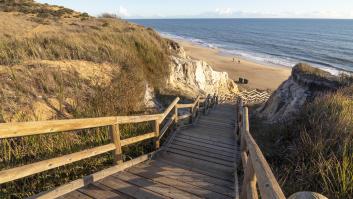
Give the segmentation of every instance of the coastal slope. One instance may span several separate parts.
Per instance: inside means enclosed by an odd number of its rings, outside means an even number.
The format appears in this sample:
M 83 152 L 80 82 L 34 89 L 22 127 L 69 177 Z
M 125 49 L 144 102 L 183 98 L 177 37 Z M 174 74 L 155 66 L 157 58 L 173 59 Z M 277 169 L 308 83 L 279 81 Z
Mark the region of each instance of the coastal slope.
M 153 111 L 158 110 L 163 103 L 162 99 L 155 96 L 163 95 L 178 96 L 188 98 L 194 98 L 198 95 L 217 94 L 223 95 L 237 93 L 237 87 L 228 77 L 226 73 L 212 71 L 212 67 L 204 62 L 186 57 L 181 53 L 182 49 L 175 42 L 162 38 L 154 30 L 130 23 L 120 19 L 113 15 L 106 14 L 97 18 L 59 6 L 51 6 L 27 0 L 23 1 L 7 1 L 0 4 L 0 75 L 0 84 L 2 88 L 0 95 L 3 102 L 0 111 L 0 121 L 4 122 L 86 117 L 94 117 L 131 114 L 144 111 L 149 108 Z

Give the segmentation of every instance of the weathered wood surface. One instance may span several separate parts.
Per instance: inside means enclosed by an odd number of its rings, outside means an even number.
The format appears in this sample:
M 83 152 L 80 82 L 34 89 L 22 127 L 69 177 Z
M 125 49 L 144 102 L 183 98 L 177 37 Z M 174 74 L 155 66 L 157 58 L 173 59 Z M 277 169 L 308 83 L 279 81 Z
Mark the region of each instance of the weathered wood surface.
M 31 175 L 34 173 L 38 173 L 71 163 L 76 162 L 83 159 L 95 156 L 99 154 L 105 153 L 116 148 L 114 144 L 108 144 L 106 145 L 97 147 L 66 155 L 60 157 L 42 161 L 18 167 L 11 169 L 0 171 L 0 183 L 3 183 L 11 181 Z
M 62 198 L 83 198 L 87 197 L 92 198 L 199 198 L 226 199 L 235 198 L 234 189 L 238 188 L 234 183 L 234 172 L 236 145 L 234 134 L 235 116 L 234 105 L 224 104 L 210 111 L 207 116 L 201 116 L 199 120 L 192 126 L 176 132 L 169 142 L 158 155 L 151 160 L 141 163 L 129 168 L 124 171 L 116 173 L 61 197 Z
M 176 105 L 179 100 L 178 96 L 169 106 L 163 113 L 151 115 L 124 116 L 95 118 L 79 119 L 59 120 L 47 121 L 26 122 L 10 123 L 0 123 L 0 139 L 6 138 L 28 136 L 32 135 L 45 134 L 66 131 L 73 131 L 83 129 L 115 125 L 117 124 L 132 123 L 137 123 L 158 120 L 156 121 L 162 122 L 165 118 Z
M 272 171 L 260 149 L 255 141 L 251 135 L 249 129 L 249 116 L 247 107 L 243 107 L 241 102 L 239 106 L 241 113 L 240 131 L 241 135 L 241 154 L 242 162 L 244 173 L 244 177 L 242 187 L 241 199 L 257 199 L 259 195 L 257 192 L 257 185 L 258 185 L 260 193 L 261 198 L 268 199 L 285 199 L 285 196 L 280 187 Z

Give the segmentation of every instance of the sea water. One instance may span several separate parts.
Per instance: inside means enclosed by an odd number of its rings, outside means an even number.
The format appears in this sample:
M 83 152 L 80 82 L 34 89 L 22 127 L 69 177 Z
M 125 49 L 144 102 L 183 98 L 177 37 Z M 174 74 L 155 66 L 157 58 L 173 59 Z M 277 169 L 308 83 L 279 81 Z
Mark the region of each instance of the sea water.
M 153 28 L 162 35 L 169 38 L 186 40 L 206 47 L 217 48 L 222 52 L 254 61 L 269 64 L 291 67 L 300 62 L 308 63 L 334 73 L 338 71 L 353 71 L 353 20 L 317 19 L 142 19 L 138 20 L 128 20 L 134 23 Z

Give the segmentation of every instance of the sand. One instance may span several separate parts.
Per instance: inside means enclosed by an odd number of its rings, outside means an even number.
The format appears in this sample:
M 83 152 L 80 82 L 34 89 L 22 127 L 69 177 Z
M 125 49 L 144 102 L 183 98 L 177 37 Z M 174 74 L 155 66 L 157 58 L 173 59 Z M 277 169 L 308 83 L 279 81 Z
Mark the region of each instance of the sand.
M 284 81 L 287 80 L 290 75 L 291 71 L 290 67 L 278 66 L 274 66 L 252 62 L 247 60 L 236 58 L 235 62 L 233 62 L 233 56 L 221 54 L 219 50 L 205 47 L 199 45 L 184 41 L 178 41 L 184 48 L 188 56 L 197 59 L 203 60 L 210 64 L 215 71 L 227 72 L 230 78 L 237 81 L 240 77 L 248 79 L 250 83 L 246 86 L 253 89 L 259 89 L 264 90 L 268 89 L 273 90 L 277 89 L 280 84 Z M 240 60 L 240 63 L 237 61 Z

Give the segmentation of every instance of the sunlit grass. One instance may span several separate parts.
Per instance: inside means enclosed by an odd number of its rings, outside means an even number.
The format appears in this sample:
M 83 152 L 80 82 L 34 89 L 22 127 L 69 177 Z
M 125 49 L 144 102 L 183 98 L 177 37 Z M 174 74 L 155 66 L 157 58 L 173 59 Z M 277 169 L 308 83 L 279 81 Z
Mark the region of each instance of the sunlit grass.
M 353 194 L 353 94 L 352 96 L 353 87 L 351 86 L 332 93 L 326 94 L 316 98 L 313 102 L 306 105 L 302 110 L 297 120 L 291 123 L 270 125 L 261 123 L 257 120 L 252 121 L 253 126 L 252 131 L 275 172 L 287 195 L 300 191 L 313 191 L 322 193 L 330 198 L 350 198 Z

